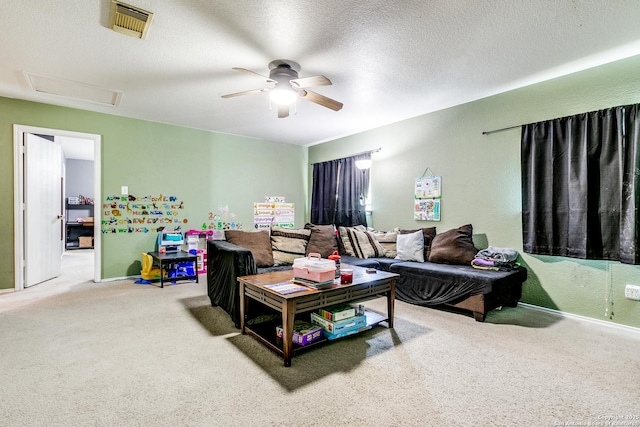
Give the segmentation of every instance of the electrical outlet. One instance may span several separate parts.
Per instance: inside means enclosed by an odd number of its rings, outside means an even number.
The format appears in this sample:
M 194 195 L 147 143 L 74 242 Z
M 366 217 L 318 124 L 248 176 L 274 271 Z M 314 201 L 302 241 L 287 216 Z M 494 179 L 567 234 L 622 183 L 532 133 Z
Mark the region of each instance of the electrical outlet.
M 632 300 L 640 301 L 640 286 L 636 285 L 627 284 L 625 288 L 625 297 Z

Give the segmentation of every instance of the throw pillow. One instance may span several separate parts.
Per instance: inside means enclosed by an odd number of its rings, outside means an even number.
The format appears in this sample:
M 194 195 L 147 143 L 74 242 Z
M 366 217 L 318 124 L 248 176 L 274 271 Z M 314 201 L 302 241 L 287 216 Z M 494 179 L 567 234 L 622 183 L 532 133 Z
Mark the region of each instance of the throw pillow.
M 432 243 L 429 261 L 436 263 L 455 264 L 460 264 L 469 265 L 474 258 L 477 252 L 472 240 L 473 230 L 472 225 L 468 224 L 455 229 L 449 230 L 443 233 L 437 234 Z
M 306 252 L 311 232 L 309 229 L 289 229 L 278 227 L 272 227 L 271 232 L 271 243 L 274 261 L 274 265 L 288 265 L 293 264 L 294 259 L 306 256 Z
M 362 226 L 358 226 L 354 227 L 339 227 L 339 234 L 344 246 L 345 253 L 348 255 L 364 259 L 374 257 L 383 257 L 385 253 L 384 249 L 376 239 L 374 234 Z
M 322 258 L 326 258 L 334 251 L 338 250 L 338 246 L 335 231 L 335 227 L 332 225 L 318 225 L 307 223 L 304 228 L 310 230 L 310 236 L 306 251 L 306 256 L 310 253 L 319 253 Z
M 339 249 L 340 254 L 344 254 L 349 255 L 348 251 L 345 248 L 344 236 L 347 236 L 339 230 L 342 228 L 350 228 L 359 231 L 365 232 L 367 229 L 365 226 L 361 225 L 356 225 L 358 226 L 348 227 L 338 227 L 337 239 L 338 243 Z M 349 246 L 350 250 L 350 251 L 353 255 L 350 256 L 354 256 L 355 252 L 353 250 L 351 246 Z
M 417 230 L 416 232 L 408 234 L 401 234 L 397 236 L 397 256 L 394 258 L 405 261 L 413 261 L 424 262 L 424 240 L 422 230 Z
M 430 252 L 433 239 L 436 235 L 436 227 L 431 227 L 427 228 L 423 228 L 415 230 L 400 230 L 400 234 L 407 234 L 414 233 L 417 231 L 422 231 L 424 240 L 424 250 L 423 252 L 424 260 L 429 260 Z
M 387 232 L 373 232 L 376 239 L 385 250 L 385 257 L 391 258 L 395 258 L 397 254 L 396 242 L 398 233 L 396 228 L 396 230 Z
M 240 230 L 226 230 L 225 232 L 226 240 L 236 245 L 244 248 L 250 250 L 252 254 L 257 267 L 268 267 L 273 266 L 274 262 L 270 238 L 268 230 L 263 230 L 255 232 L 244 231 Z

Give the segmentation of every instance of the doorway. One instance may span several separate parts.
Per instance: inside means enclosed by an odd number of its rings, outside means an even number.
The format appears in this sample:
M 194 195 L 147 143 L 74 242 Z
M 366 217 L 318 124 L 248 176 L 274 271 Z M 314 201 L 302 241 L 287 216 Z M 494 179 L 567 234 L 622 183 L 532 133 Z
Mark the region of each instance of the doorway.
M 98 207 L 101 199 L 101 163 L 100 159 L 101 147 L 101 135 L 19 125 L 14 125 L 14 217 L 15 291 L 25 289 L 25 271 L 28 261 L 25 243 L 26 238 L 25 219 L 29 206 L 22 203 L 25 195 L 25 158 L 29 155 L 24 153 L 23 144 L 26 134 L 33 134 L 48 135 L 66 142 L 68 147 L 67 151 L 74 152 L 91 152 L 93 156 L 93 198 Z M 93 241 L 94 249 L 90 251 L 93 257 L 93 281 L 101 282 L 101 253 L 100 210 L 96 210 L 96 214 Z M 61 259 L 61 266 L 66 265 Z M 77 154 L 70 154 L 71 158 Z

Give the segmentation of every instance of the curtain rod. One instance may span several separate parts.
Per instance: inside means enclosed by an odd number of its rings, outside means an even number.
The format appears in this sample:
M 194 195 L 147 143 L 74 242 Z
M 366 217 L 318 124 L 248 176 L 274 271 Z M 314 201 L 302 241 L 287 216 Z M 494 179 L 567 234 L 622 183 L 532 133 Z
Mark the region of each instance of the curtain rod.
M 512 126 L 494 130 L 488 131 L 483 131 L 482 134 L 484 135 L 488 135 L 499 132 L 510 130 L 524 126 L 525 124 L 522 125 Z M 568 117 L 572 117 L 574 115 L 569 115 L 571 116 L 566 116 L 559 118 L 554 119 L 542 120 L 545 121 L 556 120 Z M 587 114 L 599 111 L 604 111 L 602 110 L 596 110 L 586 113 L 579 113 L 582 114 Z M 626 107 L 626 105 L 619 105 L 621 106 L 607 108 L 607 109 L 614 108 L 622 107 Z M 531 122 L 534 123 L 536 122 Z M 532 123 L 527 123 L 530 124 Z
M 489 135 L 491 134 L 509 130 L 519 128 L 523 125 L 519 125 L 515 126 L 512 126 L 494 130 L 488 131 L 483 131 L 482 134 L 485 135 Z
M 352 157 L 364 154 L 370 154 L 375 153 L 381 151 L 381 148 L 376 148 L 378 149 L 369 150 L 353 154 L 343 157 L 335 159 L 325 160 L 321 162 L 316 162 L 311 164 L 311 165 L 315 165 L 316 164 L 321 163 L 332 160 L 336 160 L 344 158 Z

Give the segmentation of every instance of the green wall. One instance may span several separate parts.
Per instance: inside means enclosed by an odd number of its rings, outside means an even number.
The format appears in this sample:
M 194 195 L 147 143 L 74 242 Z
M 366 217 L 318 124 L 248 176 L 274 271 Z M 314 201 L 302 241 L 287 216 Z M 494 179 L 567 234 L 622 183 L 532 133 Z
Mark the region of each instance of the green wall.
M 12 124 L 18 124 L 91 133 L 102 134 L 102 196 L 119 194 L 121 185 L 128 185 L 132 195 L 174 194 L 185 202 L 185 214 L 196 229 L 208 219 L 208 214 L 225 205 L 247 229 L 252 225 L 252 203 L 268 195 L 280 195 L 296 203 L 296 224 L 302 226 L 308 217 L 310 164 L 378 148 L 371 171 L 373 210 L 371 226 L 381 230 L 435 225 L 440 232 L 472 222 L 477 239 L 489 245 L 522 249 L 519 129 L 484 136 L 485 131 L 640 101 L 640 56 L 596 68 L 418 117 L 308 148 L 268 141 L 262 141 L 29 102 L 0 98 L 0 198 L 0 214 L 7 225 L 0 232 L 0 289 L 13 288 L 13 159 Z M 523 302 L 640 328 L 640 303 L 623 298 L 625 283 L 640 284 L 640 267 L 605 261 L 588 261 L 522 254 L 522 260 L 529 270 L 529 278 L 524 287 Z M 103 235 L 103 279 L 138 274 L 140 253 L 152 249 L 154 235 L 133 234 Z M 417 222 L 412 219 L 414 178 L 422 175 L 427 167 L 442 178 L 442 222 Z M 288 168 L 271 167 L 285 162 Z
M 359 152 L 381 148 L 380 152 L 373 154 L 374 163 L 371 169 L 372 203 L 371 227 L 381 230 L 435 226 L 440 232 L 469 223 L 473 224 L 476 237 L 493 246 L 522 249 L 520 166 L 520 129 L 514 129 L 486 136 L 482 132 L 625 104 L 640 102 L 640 57 L 635 57 L 550 81 L 515 90 L 314 146 L 309 148 L 309 163 L 347 156 Z M 640 328 L 640 303 L 623 298 L 625 283 L 640 284 L 640 267 L 602 261 L 586 261 L 556 257 L 534 256 L 523 254 L 522 258 L 529 270 L 529 278 L 524 287 L 523 302 L 575 314 L 632 326 Z M 442 220 L 438 222 L 415 222 L 412 216 L 414 179 L 422 175 L 427 167 L 442 178 Z
M 85 111 L 5 98 L 0 98 L 0 196 L 2 201 L 0 211 L 5 227 L 0 228 L 0 259 L 0 289 L 14 288 L 13 211 L 13 124 L 17 124 L 97 134 L 102 135 L 102 177 L 101 188 L 103 201 L 108 195 L 120 195 L 121 185 L 129 186 L 129 194 L 137 196 L 172 195 L 184 202 L 184 210 L 180 211 L 181 217 L 190 220 L 182 229 L 199 228 L 209 221 L 209 212 L 218 213 L 219 206 L 227 206 L 244 229 L 253 229 L 253 203 L 264 200 L 264 196 L 284 196 L 288 202 L 296 203 L 296 226 L 302 227 L 307 216 L 306 208 L 308 184 L 306 180 L 307 148 L 293 145 L 234 136 Z M 139 274 L 141 253 L 154 249 L 156 233 L 102 234 L 102 278 L 106 279 Z M 96 221 L 101 212 L 100 205 L 96 205 Z

